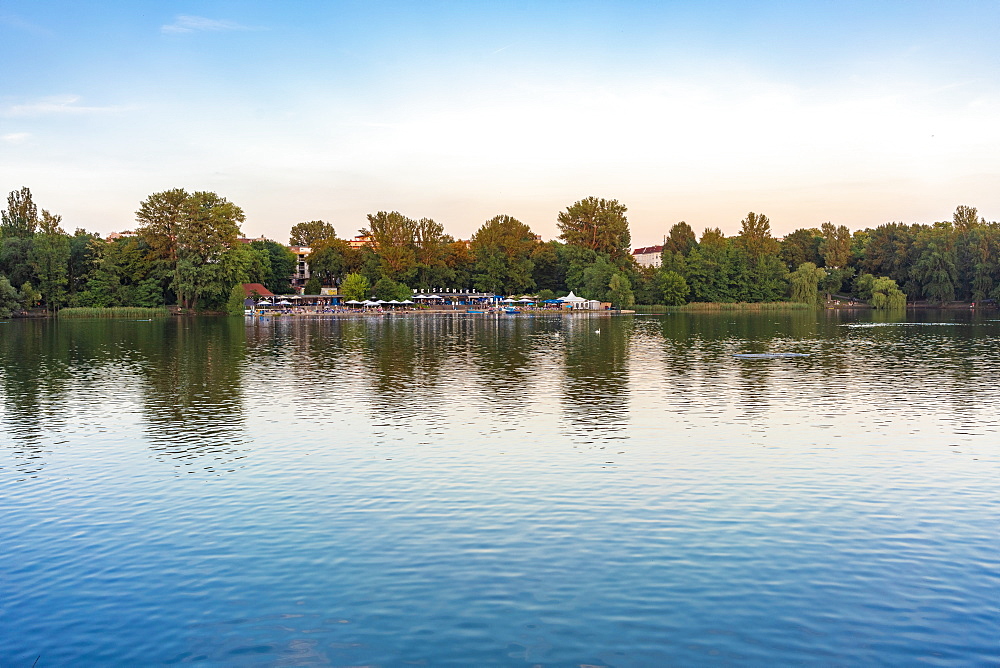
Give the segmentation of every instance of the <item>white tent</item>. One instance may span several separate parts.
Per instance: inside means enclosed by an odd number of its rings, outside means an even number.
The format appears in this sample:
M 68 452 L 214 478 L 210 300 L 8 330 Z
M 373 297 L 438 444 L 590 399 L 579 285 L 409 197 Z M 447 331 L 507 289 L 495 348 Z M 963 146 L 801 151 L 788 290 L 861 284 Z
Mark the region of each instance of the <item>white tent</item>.
M 567 296 L 561 298 L 562 301 L 566 303 L 581 303 L 589 300 L 585 299 L 577 296 L 571 291 Z
M 398 303 L 406 305 L 410 305 L 414 304 L 414 302 L 410 300 L 404 300 Z
M 346 304 L 355 305 L 359 305 L 363 303 L 363 302 L 356 300 L 349 300 L 344 303 Z

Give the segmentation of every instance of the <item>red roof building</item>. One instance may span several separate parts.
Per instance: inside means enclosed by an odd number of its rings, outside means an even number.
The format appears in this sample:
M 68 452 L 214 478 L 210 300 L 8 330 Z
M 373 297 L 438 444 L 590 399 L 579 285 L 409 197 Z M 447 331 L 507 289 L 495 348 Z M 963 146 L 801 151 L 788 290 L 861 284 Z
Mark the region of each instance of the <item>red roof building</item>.
M 659 267 L 661 264 L 661 256 L 663 249 L 663 245 L 657 245 L 648 247 L 638 248 L 633 251 L 633 258 L 640 266 Z
M 243 287 L 245 297 L 257 296 L 264 297 L 272 297 L 275 295 L 260 283 L 249 283 L 247 284 L 242 284 L 242 289 Z

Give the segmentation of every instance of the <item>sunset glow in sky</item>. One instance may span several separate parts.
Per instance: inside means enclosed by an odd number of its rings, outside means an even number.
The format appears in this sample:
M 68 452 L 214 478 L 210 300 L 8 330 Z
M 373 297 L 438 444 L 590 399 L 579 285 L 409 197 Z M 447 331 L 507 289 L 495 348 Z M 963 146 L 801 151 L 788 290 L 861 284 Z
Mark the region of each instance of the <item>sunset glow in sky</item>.
M 993 2 L 670 3 L 504 2 L 495 3 L 313 2 L 149 2 L 111 3 L 7 0 L 0 8 L 0 191 L 30 186 L 39 206 L 64 216 L 64 227 L 108 232 L 131 228 L 138 203 L 152 192 L 178 187 L 215 191 L 245 208 L 245 233 L 287 241 L 289 227 L 302 220 L 327 219 L 343 237 L 355 235 L 369 212 L 386 209 L 437 220 L 454 236 L 465 238 L 498 212 L 516 216 L 546 238 L 555 237 L 557 211 L 588 195 L 617 199 L 628 206 L 634 245 L 656 244 L 673 223 L 684 219 L 698 231 L 712 225 L 734 235 L 748 210 L 768 214 L 776 235 L 829 221 L 856 229 L 893 221 L 926 223 L 949 218 L 959 203 L 977 207 L 988 220 L 1000 219 L 1000 39 L 1000 4 Z

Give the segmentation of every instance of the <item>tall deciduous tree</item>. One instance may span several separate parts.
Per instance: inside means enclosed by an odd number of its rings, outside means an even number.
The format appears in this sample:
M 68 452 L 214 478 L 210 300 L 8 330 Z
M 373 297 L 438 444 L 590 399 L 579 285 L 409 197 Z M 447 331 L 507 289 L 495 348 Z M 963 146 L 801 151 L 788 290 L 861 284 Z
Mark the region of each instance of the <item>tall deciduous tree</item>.
M 171 286 L 176 294 L 178 303 L 187 308 L 196 308 L 202 298 L 209 297 L 223 300 L 230 286 L 220 264 L 223 254 L 234 244 L 240 233 L 240 226 L 246 218 L 241 208 L 215 193 L 202 191 L 189 194 L 182 188 L 153 194 L 142 202 L 137 213 L 138 231 L 149 247 L 153 262 L 161 266 L 166 274 L 172 275 Z
M 321 220 L 315 220 L 295 224 L 291 229 L 289 244 L 295 246 L 313 247 L 323 242 L 336 239 L 336 233 L 334 228 L 331 224 Z
M 395 280 L 407 280 L 411 278 L 416 268 L 416 250 L 414 240 L 416 222 L 396 211 L 390 212 L 381 211 L 374 214 L 368 214 L 368 226 L 361 230 L 362 234 L 371 237 L 374 251 L 379 255 L 381 274 Z
M 512 293 L 519 293 L 534 287 L 532 272 L 534 267 L 531 256 L 537 244 L 536 237 L 527 225 L 508 215 L 498 215 L 483 224 L 471 238 L 470 248 L 475 264 L 475 283 L 479 290 Z
M 848 263 L 851 255 L 852 235 L 849 229 L 845 225 L 836 226 L 828 222 L 821 225 L 823 239 L 820 245 L 820 252 L 827 268 L 838 269 L 845 267 Z
M 916 244 L 918 251 L 916 262 L 912 266 L 911 274 L 920 284 L 924 296 L 933 301 L 942 302 L 954 300 L 956 295 L 957 273 L 957 266 L 953 233 L 950 223 L 943 223 L 923 230 L 918 234 Z
M 413 231 L 416 259 L 416 284 L 425 289 L 450 283 L 454 276 L 454 272 L 449 268 L 447 263 L 448 245 L 454 240 L 444 233 L 444 228 L 440 223 L 428 218 L 422 218 L 414 224 Z
M 35 232 L 38 222 L 37 208 L 33 201 L 30 189 L 23 186 L 19 191 L 10 192 L 7 199 L 8 205 L 6 209 L 0 212 L 0 238 L 7 238 L 11 237 L 22 238 L 31 237 Z
M 779 248 L 778 242 L 772 237 L 769 219 L 766 215 L 749 212 L 741 222 L 741 233 L 739 237 L 740 242 L 752 258 L 757 258 L 768 255 L 777 255 Z
M 785 236 L 780 243 L 779 257 L 784 261 L 789 270 L 793 271 L 803 263 L 810 262 L 817 266 L 823 265 L 823 261 L 819 250 L 823 237 L 821 231 L 815 228 L 800 228 Z
M 68 236 L 60 226 L 61 216 L 51 214 L 43 209 L 38 233 L 34 236 L 31 254 L 32 263 L 38 277 L 40 290 L 47 308 L 54 312 L 65 304 L 70 254 L 70 241 Z
M 669 234 L 663 246 L 663 253 L 669 252 L 678 253 L 686 257 L 691 250 L 697 245 L 696 236 L 692 228 L 684 221 L 680 221 L 672 226 L 669 231 Z
M 567 244 L 576 245 L 606 254 L 619 264 L 626 262 L 631 256 L 631 237 L 626 215 L 627 208 L 616 200 L 607 200 L 594 197 L 589 197 L 575 203 L 559 214 L 557 219 L 561 237 Z

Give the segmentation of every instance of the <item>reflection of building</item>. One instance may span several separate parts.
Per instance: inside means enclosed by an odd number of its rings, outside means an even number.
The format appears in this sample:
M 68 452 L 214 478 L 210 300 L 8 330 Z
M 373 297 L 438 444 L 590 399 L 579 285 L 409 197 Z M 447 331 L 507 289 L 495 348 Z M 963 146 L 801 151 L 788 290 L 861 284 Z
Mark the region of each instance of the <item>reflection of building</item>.
M 312 252 L 312 247 L 294 246 L 290 246 L 289 249 L 297 258 L 294 272 L 290 278 L 291 285 L 296 288 L 304 286 L 310 277 L 309 265 L 306 259 Z
M 663 249 L 663 245 L 657 245 L 648 247 L 638 248 L 633 251 L 633 258 L 639 266 L 650 267 L 657 267 L 661 266 L 661 256 Z

